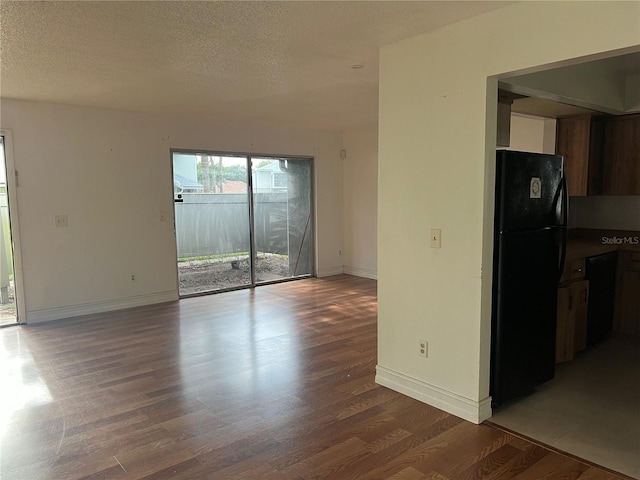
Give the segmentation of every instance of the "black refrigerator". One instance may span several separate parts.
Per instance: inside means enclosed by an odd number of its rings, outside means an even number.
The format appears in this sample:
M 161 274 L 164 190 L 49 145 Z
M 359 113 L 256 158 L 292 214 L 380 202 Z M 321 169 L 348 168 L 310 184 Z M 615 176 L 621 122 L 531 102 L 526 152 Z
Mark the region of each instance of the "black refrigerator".
M 567 195 L 563 169 L 563 158 L 559 156 L 502 150 L 497 152 L 494 245 L 491 360 L 490 389 L 493 407 L 497 408 L 504 402 L 528 393 L 537 386 L 553 378 L 555 373 L 555 355 L 557 290 L 566 254 Z

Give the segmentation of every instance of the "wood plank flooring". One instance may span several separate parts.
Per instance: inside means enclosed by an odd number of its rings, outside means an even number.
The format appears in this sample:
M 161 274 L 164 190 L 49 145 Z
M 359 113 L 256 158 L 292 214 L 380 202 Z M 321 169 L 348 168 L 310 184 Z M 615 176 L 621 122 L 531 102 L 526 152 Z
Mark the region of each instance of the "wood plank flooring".
M 0 330 L 0 433 L 0 476 L 3 480 L 70 479 L 258 479 L 262 480 L 331 479 L 347 480 L 560 479 L 605 480 L 622 478 L 486 425 L 477 426 L 375 384 L 377 303 L 375 281 L 349 276 L 298 281 L 135 309 Z

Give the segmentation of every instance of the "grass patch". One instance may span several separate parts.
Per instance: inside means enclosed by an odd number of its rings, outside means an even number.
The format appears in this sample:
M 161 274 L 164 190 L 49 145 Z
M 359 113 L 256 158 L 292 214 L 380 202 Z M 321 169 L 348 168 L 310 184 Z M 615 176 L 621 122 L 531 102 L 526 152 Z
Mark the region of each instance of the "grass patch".
M 218 254 L 212 255 L 208 255 L 188 257 L 179 257 L 177 262 L 200 261 L 215 260 L 228 258 L 240 256 L 247 256 L 250 254 L 247 252 L 234 252 L 230 253 Z
M 179 263 L 195 261 L 212 261 L 230 259 L 235 259 L 238 257 L 248 257 L 250 252 L 231 252 L 229 253 L 210 255 L 195 256 L 189 257 L 179 257 L 178 260 Z M 288 255 L 284 254 L 279 254 L 264 252 L 258 252 L 257 255 L 258 258 L 268 256 L 273 256 L 279 258 L 288 258 Z

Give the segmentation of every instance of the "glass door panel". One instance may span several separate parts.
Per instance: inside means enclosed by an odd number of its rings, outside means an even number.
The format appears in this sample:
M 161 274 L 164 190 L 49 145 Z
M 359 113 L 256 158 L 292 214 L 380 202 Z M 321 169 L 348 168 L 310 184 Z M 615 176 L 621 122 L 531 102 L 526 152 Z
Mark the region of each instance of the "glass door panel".
M 248 286 L 252 284 L 250 249 L 248 177 L 247 172 L 248 158 L 244 156 L 226 156 L 207 153 L 173 153 L 175 223 L 178 265 L 179 292 L 181 296 Z
M 16 300 L 15 275 L 13 257 L 13 247 L 10 216 L 9 201 L 9 187 L 6 174 L 7 170 L 5 152 L 4 136 L 0 136 L 0 326 L 15 324 L 17 323 Z
M 311 194 L 312 172 L 310 159 L 272 158 L 264 158 L 252 157 L 252 182 L 254 238 L 256 255 L 255 271 L 256 283 L 268 282 L 289 278 L 311 275 L 313 266 L 312 198 Z

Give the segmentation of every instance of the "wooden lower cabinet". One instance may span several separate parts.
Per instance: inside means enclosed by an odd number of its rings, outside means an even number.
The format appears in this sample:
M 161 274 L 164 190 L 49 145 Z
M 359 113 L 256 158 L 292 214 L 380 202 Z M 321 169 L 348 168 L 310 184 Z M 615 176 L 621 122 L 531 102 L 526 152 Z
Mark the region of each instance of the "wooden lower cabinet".
M 569 361 L 573 358 L 574 326 L 571 313 L 571 292 L 569 287 L 562 287 L 558 289 L 557 308 L 556 343 L 556 363 L 560 363 Z
M 630 335 L 640 336 L 640 252 L 620 251 L 619 264 L 620 274 L 618 278 L 616 307 L 616 312 L 614 326 L 614 331 L 618 333 Z
M 589 281 L 585 280 L 578 282 L 572 287 L 575 300 L 575 306 L 574 311 L 575 315 L 574 338 L 574 353 L 584 350 L 586 348 L 587 332 L 588 303 L 589 299 Z
M 575 353 L 586 348 L 586 340 L 589 282 L 586 280 L 582 280 L 568 283 L 558 289 L 557 317 L 556 336 L 556 363 L 560 363 L 571 361 L 574 357 Z

